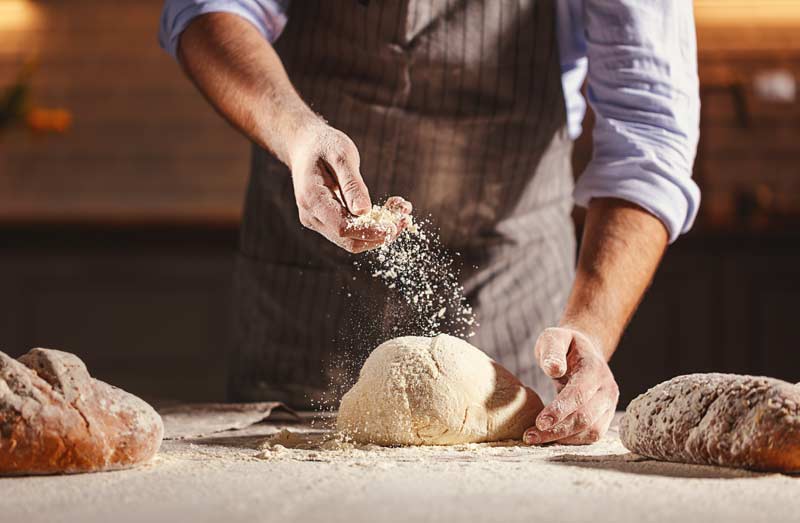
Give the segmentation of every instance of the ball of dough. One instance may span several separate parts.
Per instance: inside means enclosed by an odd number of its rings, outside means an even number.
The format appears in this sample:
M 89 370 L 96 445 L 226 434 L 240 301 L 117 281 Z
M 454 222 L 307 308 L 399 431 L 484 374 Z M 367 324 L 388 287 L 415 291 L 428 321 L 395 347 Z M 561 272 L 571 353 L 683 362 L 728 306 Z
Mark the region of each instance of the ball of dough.
M 383 343 L 371 353 L 360 372 L 358 382 L 342 397 L 337 422 L 337 428 L 357 442 L 384 445 L 443 445 L 520 439 L 525 429 L 531 427 L 543 406 L 538 394 L 525 386 L 511 373 L 480 350 L 463 340 L 443 334 L 435 337 L 400 337 Z

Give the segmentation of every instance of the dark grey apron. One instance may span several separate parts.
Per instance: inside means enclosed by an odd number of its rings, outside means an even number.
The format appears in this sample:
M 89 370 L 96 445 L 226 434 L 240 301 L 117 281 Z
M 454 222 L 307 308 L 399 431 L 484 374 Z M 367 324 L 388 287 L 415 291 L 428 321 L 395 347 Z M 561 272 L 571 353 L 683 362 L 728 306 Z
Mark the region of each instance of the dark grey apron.
M 471 342 L 493 356 L 549 400 L 554 387 L 536 366 L 533 348 L 540 330 L 557 322 L 573 278 L 575 242 L 570 214 L 572 206 L 571 143 L 568 137 L 556 38 L 553 0 L 339 0 L 293 1 L 286 29 L 275 46 L 302 98 L 333 125 L 351 137 L 360 150 L 361 170 L 374 201 L 398 194 L 412 202 L 418 214 L 433 216 L 446 248 L 460 254 L 462 281 L 480 324 Z M 235 335 L 228 389 L 233 400 L 280 399 L 301 407 L 310 399 L 335 401 L 339 384 L 347 383 L 372 347 L 404 330 L 399 300 L 384 284 L 353 268 L 353 257 L 314 232 L 300 227 L 289 170 L 264 150 L 255 147 L 241 235 L 241 254 L 237 262 Z

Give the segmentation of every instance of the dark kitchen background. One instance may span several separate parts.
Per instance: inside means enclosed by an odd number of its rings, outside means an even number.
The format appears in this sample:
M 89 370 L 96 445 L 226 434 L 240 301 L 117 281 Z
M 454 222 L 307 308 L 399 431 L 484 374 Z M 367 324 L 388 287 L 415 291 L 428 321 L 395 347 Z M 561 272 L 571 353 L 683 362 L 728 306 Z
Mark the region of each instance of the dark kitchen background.
M 232 260 L 248 167 L 249 145 L 215 115 L 156 42 L 160 0 L 0 0 L 0 215 L 0 349 L 16 356 L 37 345 L 79 353 L 95 375 L 147 398 L 210 400 L 224 397 L 224 369 L 229 319 Z M 763 374 L 800 382 L 800 93 L 800 0 L 697 0 L 696 4 L 702 107 L 701 141 L 694 174 L 703 191 L 701 214 L 692 232 L 670 247 L 653 284 L 612 362 L 622 391 L 622 405 L 655 383 L 683 372 L 717 371 Z M 576 173 L 591 155 L 588 132 L 575 147 Z

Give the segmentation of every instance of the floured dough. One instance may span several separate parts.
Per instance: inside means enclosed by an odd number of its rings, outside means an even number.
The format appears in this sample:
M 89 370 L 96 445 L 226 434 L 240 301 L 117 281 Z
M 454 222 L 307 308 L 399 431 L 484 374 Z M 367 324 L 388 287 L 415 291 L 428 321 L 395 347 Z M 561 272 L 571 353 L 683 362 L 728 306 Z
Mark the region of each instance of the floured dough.
M 337 423 L 338 429 L 358 442 L 385 445 L 442 445 L 520 439 L 525 429 L 531 427 L 542 408 L 541 400 L 535 392 L 521 384 L 516 377 L 477 348 L 458 338 L 442 334 L 435 337 L 402 337 L 385 342 L 372 352 L 361 370 L 357 383 L 342 398 Z

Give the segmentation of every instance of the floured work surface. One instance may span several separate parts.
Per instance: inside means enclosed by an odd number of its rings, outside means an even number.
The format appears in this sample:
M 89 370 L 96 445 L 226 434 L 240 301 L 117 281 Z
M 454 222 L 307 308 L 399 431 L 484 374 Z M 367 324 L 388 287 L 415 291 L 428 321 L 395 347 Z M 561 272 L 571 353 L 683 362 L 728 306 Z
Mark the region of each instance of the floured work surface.
M 277 409 L 285 413 L 291 418 L 297 417 L 294 411 L 282 403 L 278 402 L 256 402 L 254 403 L 209 403 L 176 405 L 159 409 L 165 428 L 164 439 L 184 439 L 208 436 L 222 432 L 246 428 L 271 418 L 273 413 Z
M 165 442 L 155 462 L 137 470 L 58 477 L 0 478 L 0 512 L 3 523 L 48 521 L 115 522 L 140 521 L 156 522 L 203 521 L 249 522 L 264 521 L 337 521 L 346 522 L 399 521 L 552 521 L 742 521 L 796 521 L 800 512 L 800 477 L 709 467 L 654 462 L 631 455 L 621 446 L 615 429 L 597 445 L 530 447 L 505 444 L 474 444 L 451 447 L 385 448 L 349 445 L 329 436 L 330 420 L 263 423 L 202 438 Z

